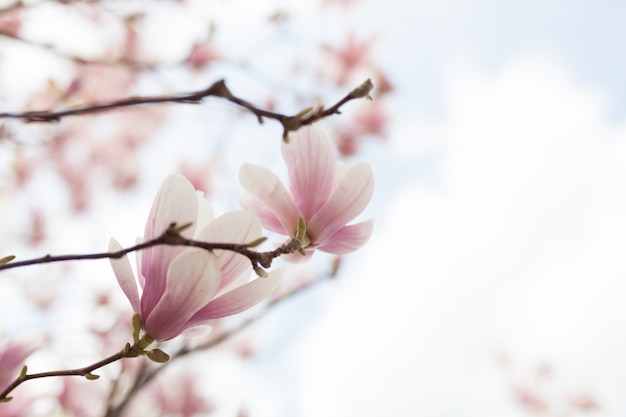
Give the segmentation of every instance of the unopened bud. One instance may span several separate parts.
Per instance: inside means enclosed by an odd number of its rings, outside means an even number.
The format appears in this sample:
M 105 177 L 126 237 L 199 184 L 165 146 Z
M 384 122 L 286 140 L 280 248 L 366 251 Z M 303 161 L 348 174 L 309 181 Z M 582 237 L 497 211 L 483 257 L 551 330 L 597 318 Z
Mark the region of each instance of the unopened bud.
M 266 278 L 268 277 L 268 273 L 262 268 L 258 266 L 254 266 L 254 271 L 258 276 L 262 278 Z
M 369 100 L 372 100 L 372 98 L 369 94 L 375 86 L 373 84 L 370 78 L 365 81 L 359 87 L 355 88 L 350 94 L 350 97 L 355 98 L 365 98 Z
M 168 354 L 163 351 L 159 349 L 154 349 L 147 353 L 147 357 L 151 360 L 157 363 L 165 363 L 169 361 L 170 360 L 170 356 Z
M 245 245 L 249 248 L 253 248 L 258 246 L 267 240 L 267 237 L 261 237 Z
M 14 255 L 7 255 L 9 256 L 5 256 L 1 258 L 0 259 L 0 265 L 2 265 L 6 264 L 10 262 L 16 258 Z

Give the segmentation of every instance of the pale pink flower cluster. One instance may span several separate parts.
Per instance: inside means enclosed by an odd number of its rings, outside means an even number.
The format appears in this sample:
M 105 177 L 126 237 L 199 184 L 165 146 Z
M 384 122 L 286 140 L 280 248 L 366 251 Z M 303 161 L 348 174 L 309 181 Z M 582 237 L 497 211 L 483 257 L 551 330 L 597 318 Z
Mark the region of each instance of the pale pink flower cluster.
M 213 319 L 235 314 L 249 308 L 264 299 L 276 289 L 280 279 L 275 273 L 266 278 L 250 281 L 250 260 L 234 252 L 222 251 L 210 252 L 200 248 L 161 245 L 148 248 L 138 253 L 137 271 L 138 279 L 134 275 L 128 257 L 110 260 L 118 282 L 136 312 L 141 316 L 143 330 L 154 339 L 161 341 L 173 338 L 194 325 Z M 190 227 L 180 232 L 185 237 L 208 242 L 247 243 L 259 238 L 262 230 L 258 217 L 250 210 L 233 211 L 214 219 L 212 209 L 186 178 L 179 175 L 171 175 L 164 182 L 154 202 L 145 228 L 144 239 L 148 240 L 159 236 L 173 223 L 180 225 L 191 223 Z M 118 241 L 111 239 L 110 250 L 115 251 L 122 249 Z M 137 285 L 137 280 L 142 290 L 140 295 Z

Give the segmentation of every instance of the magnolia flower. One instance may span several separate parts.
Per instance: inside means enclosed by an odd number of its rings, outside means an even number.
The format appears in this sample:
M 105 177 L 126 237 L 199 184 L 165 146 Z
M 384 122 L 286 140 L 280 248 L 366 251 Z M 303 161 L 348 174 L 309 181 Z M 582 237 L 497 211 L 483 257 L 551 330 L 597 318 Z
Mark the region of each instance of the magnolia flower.
M 205 321 L 238 313 L 251 307 L 265 298 L 276 289 L 280 278 L 275 274 L 249 282 L 250 272 L 250 263 L 248 259 L 234 252 L 217 250 L 213 253 L 200 248 L 161 245 L 154 246 L 137 253 L 137 274 L 142 293 L 138 292 L 137 283 L 127 256 L 110 261 L 119 284 L 136 312 L 141 318 L 143 330 L 154 339 L 161 341 L 173 338 L 192 326 Z M 145 228 L 144 239 L 148 240 L 160 236 L 174 221 L 177 225 L 192 224 L 181 232 L 184 237 L 210 242 L 246 243 L 261 237 L 261 223 L 255 213 L 249 210 L 233 211 L 214 219 L 212 209 L 186 178 L 180 175 L 170 175 L 163 184 L 155 199 Z M 111 239 L 109 249 L 114 252 L 122 248 L 116 240 Z
M 255 209 L 266 229 L 294 238 L 297 232 L 299 219 L 303 218 L 306 224 L 306 234 L 310 242 L 305 248 L 310 255 L 315 249 L 334 254 L 341 255 L 356 250 L 366 243 L 372 233 L 372 220 L 350 225 L 346 225 L 363 211 L 371 198 L 374 186 L 373 172 L 369 164 L 360 162 L 352 166 L 338 162 L 330 139 L 317 127 L 303 127 L 290 136 L 289 143 L 282 144 L 282 154 L 288 169 L 290 193 L 275 174 L 266 168 L 248 163 L 243 165 L 240 171 L 240 181 L 245 191 L 240 199 L 243 207 Z

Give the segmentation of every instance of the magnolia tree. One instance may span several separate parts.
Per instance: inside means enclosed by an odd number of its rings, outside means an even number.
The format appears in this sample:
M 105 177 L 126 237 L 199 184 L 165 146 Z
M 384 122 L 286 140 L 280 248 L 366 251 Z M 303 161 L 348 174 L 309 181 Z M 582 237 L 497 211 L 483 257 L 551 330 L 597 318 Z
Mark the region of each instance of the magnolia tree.
M 363 139 L 385 137 L 385 96 L 392 88 L 369 55 L 376 41 L 372 34 L 356 35 L 357 28 L 344 23 L 330 40 L 297 31 L 301 22 L 310 19 L 311 11 L 257 5 L 244 16 L 239 2 L 123 1 L 75 1 L 5 2 L 0 11 L 0 50 L 2 74 L 0 127 L 3 164 L 3 242 L 0 263 L 0 291 L 2 314 L 0 325 L 0 416 L 62 415 L 73 416 L 212 415 L 219 400 L 197 388 L 198 373 L 172 365 L 193 361 L 191 354 L 231 342 L 230 349 L 251 353 L 231 340 L 274 306 L 338 271 L 341 257 L 362 247 L 372 234 L 372 220 L 355 221 L 370 202 L 375 184 L 371 166 L 357 157 Z M 145 221 L 142 237 L 135 242 L 118 241 L 102 226 L 122 222 L 126 207 L 155 176 L 162 180 Z M 359 4 L 325 1 L 313 6 L 316 18 L 349 20 Z M 82 318 L 83 329 L 29 325 L 57 316 Z M 259 152 L 246 152 L 229 139 L 241 136 L 240 128 Z M 133 223 L 131 234 L 141 235 L 141 225 Z M 193 105 L 203 111 L 181 113 Z M 259 304 L 252 315 L 239 314 Z

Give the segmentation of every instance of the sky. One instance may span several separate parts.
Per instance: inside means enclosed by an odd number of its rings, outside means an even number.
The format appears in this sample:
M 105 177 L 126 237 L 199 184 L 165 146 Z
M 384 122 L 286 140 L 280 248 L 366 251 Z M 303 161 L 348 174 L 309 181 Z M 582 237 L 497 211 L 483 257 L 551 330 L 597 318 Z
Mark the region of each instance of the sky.
M 350 258 L 349 272 L 331 289 L 321 289 L 312 308 L 319 314 L 279 353 L 294 378 L 291 388 L 298 400 L 284 415 L 323 416 L 429 415 L 434 416 L 530 416 L 515 402 L 515 387 L 534 387 L 551 403 L 546 415 L 578 415 L 567 405 L 570 398 L 588 392 L 601 406 L 593 415 L 619 416 L 626 407 L 623 391 L 626 363 L 621 359 L 626 343 L 623 333 L 626 317 L 622 295 L 625 289 L 626 134 L 624 88 L 625 61 L 618 44 L 625 30 L 619 21 L 624 5 L 617 2 L 462 1 L 420 2 L 369 1 L 361 3 L 363 25 L 381 32 L 376 49 L 397 88 L 388 153 L 373 143 L 367 151 L 377 175 L 375 202 L 376 233 L 367 247 Z M 539 380 L 534 373 L 543 366 L 550 368 L 550 376 Z
M 360 157 L 372 163 L 378 188 L 364 218 L 375 218 L 375 233 L 366 248 L 348 257 L 340 279 L 323 284 L 277 308 L 253 330 L 258 339 L 258 354 L 244 368 L 219 353 L 211 361 L 210 392 L 249 403 L 251 416 L 308 417 L 418 415 L 422 416 L 513 417 L 530 415 L 514 399 L 521 386 L 538 392 L 551 403 L 545 416 L 577 416 L 567 401 L 581 394 L 591 394 L 601 407 L 591 416 L 622 416 L 626 401 L 621 388 L 626 383 L 625 340 L 626 312 L 622 295 L 626 289 L 626 98 L 626 57 L 620 52 L 626 29 L 622 23 L 626 4 L 614 1 L 522 1 L 456 0 L 408 2 L 397 0 L 362 0 L 350 14 L 319 20 L 311 0 L 291 4 L 299 30 L 342 40 L 347 22 L 359 33 L 376 33 L 374 55 L 387 71 L 396 89 L 389 103 L 391 119 L 388 142 L 367 142 Z M 146 203 L 138 213 L 115 225 L 123 210 L 100 226 L 116 237 L 127 233 L 144 213 Z M 221 16 L 244 22 L 258 11 L 250 9 L 249 14 Z M 262 10 L 289 2 L 269 1 L 254 4 Z M 547 377 L 537 378 L 537 369 L 549 369 Z M 149 184 L 154 190 L 158 175 Z M 263 70 L 271 73 L 270 61 Z

